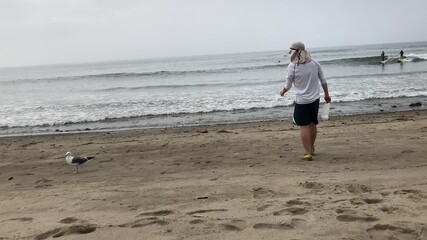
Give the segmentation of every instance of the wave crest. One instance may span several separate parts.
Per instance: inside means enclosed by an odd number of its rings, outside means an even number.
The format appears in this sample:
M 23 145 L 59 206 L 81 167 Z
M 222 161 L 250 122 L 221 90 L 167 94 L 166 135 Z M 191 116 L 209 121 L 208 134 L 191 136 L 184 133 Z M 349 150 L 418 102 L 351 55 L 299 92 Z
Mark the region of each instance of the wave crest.
M 347 58 L 335 59 L 323 61 L 320 62 L 323 64 L 336 64 L 357 65 L 375 65 L 379 64 L 381 60 L 381 56 L 368 56 L 366 57 L 361 57 Z M 416 55 L 412 54 L 407 56 L 406 55 L 405 61 L 408 62 L 422 62 L 427 60 L 427 57 L 423 55 Z M 399 63 L 399 58 L 397 57 L 390 57 L 386 56 L 387 62 L 388 63 Z
M 114 79 L 131 78 L 158 77 L 163 78 L 180 76 L 193 75 L 206 75 L 213 74 L 232 73 L 255 70 L 271 69 L 284 67 L 288 64 L 268 64 L 264 65 L 243 67 L 232 67 L 228 68 L 208 69 L 186 70 L 180 71 L 164 70 L 148 72 L 124 72 L 108 73 L 92 74 L 84 75 L 66 76 L 62 76 L 51 78 L 29 79 L 17 79 L 9 81 L 10 83 L 23 82 L 30 82 L 53 81 L 71 81 L 75 80 L 96 79 Z

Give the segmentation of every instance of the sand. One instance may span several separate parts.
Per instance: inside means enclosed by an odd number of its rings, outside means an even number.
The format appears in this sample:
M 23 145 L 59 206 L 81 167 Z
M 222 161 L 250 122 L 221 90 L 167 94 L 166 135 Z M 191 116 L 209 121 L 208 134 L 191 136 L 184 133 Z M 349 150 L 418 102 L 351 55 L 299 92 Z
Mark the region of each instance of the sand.
M 287 121 L 144 130 L 8 137 L 0 138 L 0 239 L 243 239 L 390 239 L 419 240 L 427 238 L 427 110 L 344 117 L 333 117 L 328 121 L 319 123 L 315 157 L 313 162 L 301 161 L 303 150 L 300 142 L 298 129 Z M 96 156 L 94 160 L 86 164 L 75 174 L 75 168 L 64 163 L 67 150 L 77 155 Z

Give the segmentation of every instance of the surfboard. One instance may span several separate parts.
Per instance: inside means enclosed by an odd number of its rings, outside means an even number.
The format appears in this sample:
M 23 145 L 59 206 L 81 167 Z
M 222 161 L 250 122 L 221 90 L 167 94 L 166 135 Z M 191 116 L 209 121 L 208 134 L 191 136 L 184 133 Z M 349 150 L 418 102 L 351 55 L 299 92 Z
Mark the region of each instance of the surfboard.
M 406 57 L 401 57 L 399 58 L 398 58 L 397 62 L 398 62 L 402 63 L 406 61 Z

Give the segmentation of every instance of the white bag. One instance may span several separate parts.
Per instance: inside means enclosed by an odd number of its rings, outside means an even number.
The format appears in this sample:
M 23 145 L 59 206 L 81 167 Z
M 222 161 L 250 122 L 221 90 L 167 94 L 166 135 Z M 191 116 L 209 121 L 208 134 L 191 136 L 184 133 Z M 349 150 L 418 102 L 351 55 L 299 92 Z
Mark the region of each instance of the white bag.
M 321 120 L 325 121 L 329 119 L 330 105 L 332 104 L 328 103 L 325 103 L 322 108 L 321 113 L 321 117 L 320 115 Z

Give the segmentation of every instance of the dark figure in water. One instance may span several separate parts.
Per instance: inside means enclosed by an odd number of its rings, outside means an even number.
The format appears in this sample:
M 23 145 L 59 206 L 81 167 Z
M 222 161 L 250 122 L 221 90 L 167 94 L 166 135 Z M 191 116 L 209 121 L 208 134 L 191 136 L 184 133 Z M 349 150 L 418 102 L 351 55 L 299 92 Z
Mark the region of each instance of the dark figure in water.
M 400 52 L 400 58 L 404 58 L 404 53 L 402 49 Z
M 381 56 L 382 61 L 386 60 L 385 59 L 385 55 L 384 51 L 382 51 Z

